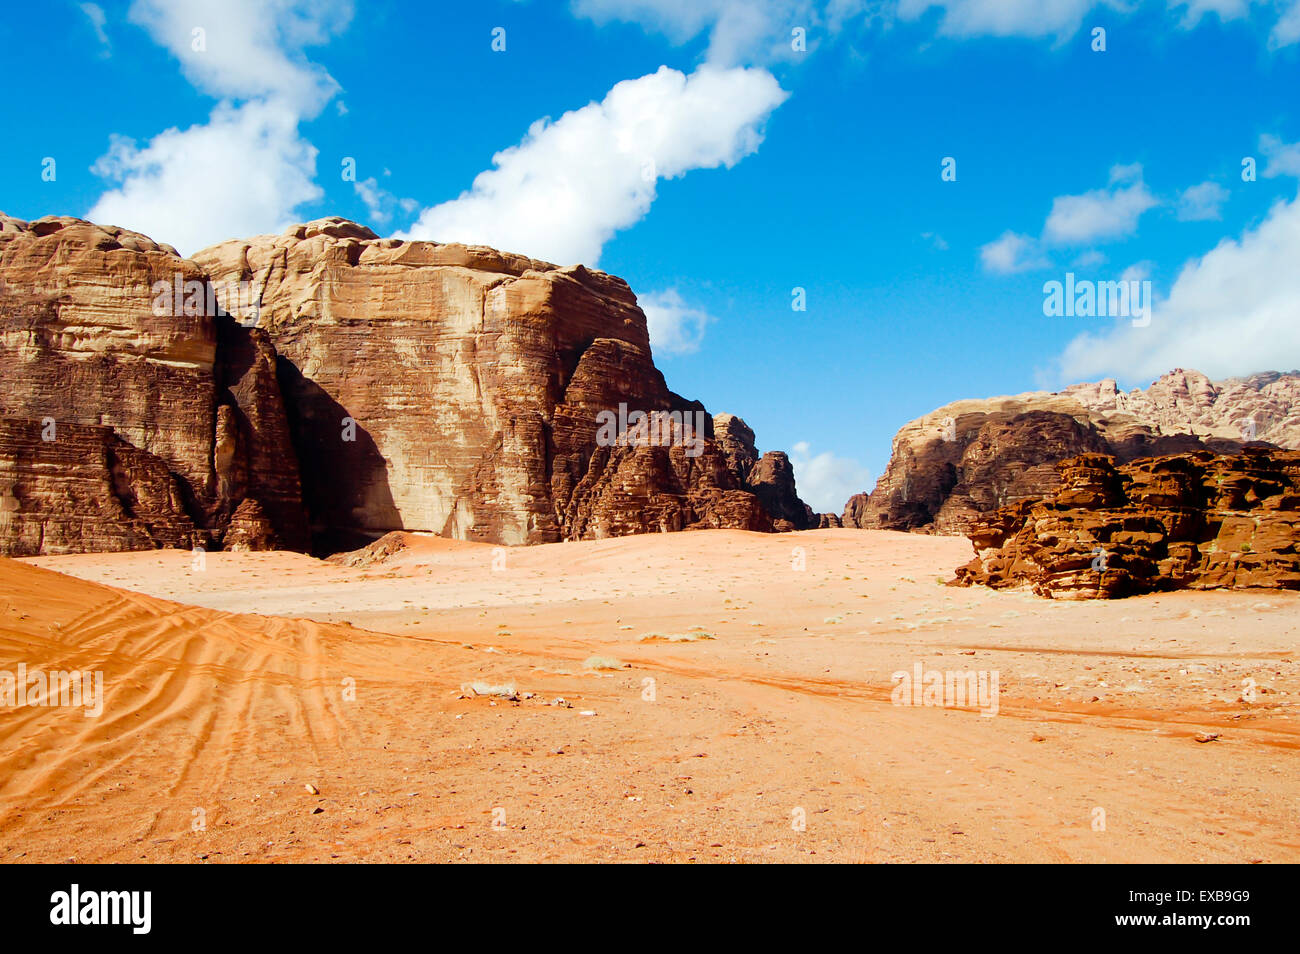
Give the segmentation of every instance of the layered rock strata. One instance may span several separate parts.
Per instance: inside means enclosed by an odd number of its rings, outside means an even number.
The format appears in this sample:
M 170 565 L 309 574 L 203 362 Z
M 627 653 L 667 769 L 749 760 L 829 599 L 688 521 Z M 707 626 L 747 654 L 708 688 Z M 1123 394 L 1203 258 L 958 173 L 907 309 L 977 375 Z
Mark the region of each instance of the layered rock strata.
M 1250 444 L 1239 454 L 1228 456 L 1202 452 L 1154 458 L 1119 466 L 1111 456 L 1087 454 L 1060 463 L 1060 489 L 1039 499 L 1025 499 L 977 519 L 969 532 L 977 556 L 957 572 L 958 582 L 999 588 L 1025 586 L 1045 597 L 1076 599 L 1117 597 L 1173 589 L 1258 588 L 1300 589 L 1300 453 Z
M 1300 449 L 1300 375 L 1271 372 L 1215 383 L 1196 371 L 1175 370 L 1143 390 L 1120 391 L 1113 380 L 1072 386 L 1059 392 L 1033 392 L 1016 396 L 954 402 L 907 424 L 896 434 L 889 463 L 872 493 L 853 496 L 842 514 L 844 526 L 952 533 L 965 533 L 982 514 L 1019 499 L 1052 492 L 1059 486 L 1055 463 L 1081 453 L 1107 453 L 1124 463 L 1141 458 L 1205 450 L 1230 453 L 1255 440 Z
M 284 443 L 286 419 L 275 376 L 274 353 L 264 335 L 202 306 L 208 284 L 201 269 L 171 249 L 134 232 L 63 217 L 48 217 L 30 223 L 0 215 L 0 415 L 6 422 L 0 446 L 0 490 L 9 505 L 0 527 L 0 553 L 17 554 L 142 548 L 149 546 L 221 546 L 235 514 L 256 504 L 264 516 L 257 524 L 241 520 L 241 546 L 307 546 L 295 459 Z
M 789 462 L 779 451 L 758 455 L 750 428 L 731 414 L 713 419 L 700 404 L 673 394 L 654 365 L 644 315 L 623 280 L 578 265 L 566 268 L 482 247 L 382 239 L 362 226 L 335 217 L 291 228 L 279 235 L 227 242 L 188 258 L 137 233 L 69 218 L 45 218 L 30 223 L 0 215 L 0 420 L 0 553 L 30 553 L 171 546 L 343 550 L 398 530 L 428 531 L 460 539 L 516 544 L 710 527 L 769 531 L 817 526 L 817 517 L 798 499 Z M 601 424 L 613 414 L 620 423 L 612 432 Z
M 333 549 L 356 546 L 394 529 L 423 530 L 461 539 L 518 544 L 706 527 L 764 530 L 800 525 L 788 517 L 805 512 L 791 481 L 749 478 L 758 461 L 748 427 L 728 415 L 722 441 L 702 406 L 670 392 L 652 359 L 645 318 L 625 281 L 581 266 L 564 267 L 478 246 L 383 239 L 356 223 L 327 218 L 276 235 L 227 242 L 196 254 L 195 261 L 219 284 L 250 282 L 259 292 L 256 318 L 275 346 L 314 532 Z M 601 413 L 618 410 L 673 418 L 657 441 L 599 441 Z

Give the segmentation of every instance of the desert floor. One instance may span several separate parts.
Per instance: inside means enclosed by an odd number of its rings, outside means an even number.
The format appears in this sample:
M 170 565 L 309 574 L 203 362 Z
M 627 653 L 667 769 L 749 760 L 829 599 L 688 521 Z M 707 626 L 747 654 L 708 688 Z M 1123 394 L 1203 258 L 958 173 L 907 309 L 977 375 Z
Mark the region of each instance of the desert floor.
M 99 719 L 72 708 L 15 708 L 0 715 L 0 861 L 921 861 L 1300 861 L 1300 594 L 1268 591 L 1185 593 L 1107 602 L 1051 602 L 1027 594 L 943 586 L 971 551 L 966 539 L 830 530 L 780 535 L 710 531 L 511 549 L 417 537 L 389 559 L 348 568 L 289 553 L 209 553 L 202 571 L 181 550 L 0 560 L 0 668 L 102 670 L 107 702 Z M 998 712 L 892 704 L 892 673 L 924 669 L 998 672 Z M 518 702 L 462 689 L 513 686 Z

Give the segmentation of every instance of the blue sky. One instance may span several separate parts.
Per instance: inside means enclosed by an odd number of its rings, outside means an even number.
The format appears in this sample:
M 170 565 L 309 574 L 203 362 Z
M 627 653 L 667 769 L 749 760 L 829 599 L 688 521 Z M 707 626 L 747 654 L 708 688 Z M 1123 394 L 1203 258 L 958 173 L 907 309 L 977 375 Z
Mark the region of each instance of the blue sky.
M 1111 377 L 1132 388 L 1178 365 L 1221 376 L 1300 367 L 1300 114 L 1300 1 L 1290 0 L 1095 3 L 1090 0 L 771 0 L 598 0 L 456 3 L 151 0 L 18 5 L 0 23 L 5 49 L 27 52 L 2 110 L 10 146 L 0 154 L 0 209 L 22 218 L 69 213 L 140 230 L 185 251 L 325 215 L 344 214 L 387 234 L 492 244 L 561 263 L 580 259 L 628 279 L 650 314 L 657 361 L 675 391 L 746 418 L 764 449 L 791 450 L 803 494 L 818 509 L 840 509 L 848 493 L 874 485 L 901 424 L 946 402 Z M 1045 317 L 1043 284 L 1069 273 L 1092 280 L 1150 280 L 1155 304 L 1148 327 L 1121 318 Z M 807 310 L 792 310 L 792 289 L 805 289 Z M 956 160 L 955 182 L 940 177 L 945 156 Z M 804 29 L 806 51 L 792 50 L 793 29 Z M 1255 160 L 1255 180 L 1243 181 L 1243 158 Z M 344 159 L 355 160 L 355 181 L 343 178 Z

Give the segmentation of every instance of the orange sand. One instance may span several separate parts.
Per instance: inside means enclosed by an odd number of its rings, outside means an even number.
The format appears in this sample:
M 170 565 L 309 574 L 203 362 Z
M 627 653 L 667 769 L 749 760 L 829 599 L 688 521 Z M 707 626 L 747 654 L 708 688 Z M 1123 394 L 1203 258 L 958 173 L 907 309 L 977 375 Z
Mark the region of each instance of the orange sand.
M 1300 861 L 1299 593 L 1188 593 L 1080 604 L 940 585 L 971 552 L 965 539 L 832 529 L 784 536 L 713 530 L 507 550 L 419 537 L 387 563 L 348 569 L 292 553 L 208 554 L 202 573 L 179 550 L 0 560 L 0 668 L 102 670 L 106 708 L 96 720 L 71 707 L 0 709 L 0 861 L 528 860 L 711 861 Z M 998 713 L 891 704 L 892 672 L 925 669 L 998 671 Z M 510 683 L 528 699 L 462 698 L 462 685 Z M 792 569 L 793 548 L 803 548 L 806 570 Z M 587 668 L 602 656 L 618 669 Z M 671 639 L 695 631 L 715 639 Z

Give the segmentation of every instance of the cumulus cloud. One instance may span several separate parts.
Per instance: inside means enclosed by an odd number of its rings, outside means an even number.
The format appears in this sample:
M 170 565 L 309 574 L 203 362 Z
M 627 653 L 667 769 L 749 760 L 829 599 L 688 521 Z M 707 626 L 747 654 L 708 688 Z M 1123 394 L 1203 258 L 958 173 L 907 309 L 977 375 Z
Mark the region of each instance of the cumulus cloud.
M 1103 10 L 1124 14 L 1132 12 L 1139 4 L 1126 0 L 898 0 L 897 13 L 903 20 L 917 20 L 933 9 L 940 11 L 939 31 L 941 35 L 959 38 L 982 36 L 1048 38 L 1061 42 L 1075 36 L 1087 16 Z M 1277 16 L 1269 38 L 1269 48 L 1276 49 L 1300 41 L 1300 0 L 1167 0 L 1167 9 L 1178 18 L 1178 27 L 1189 30 L 1198 26 L 1208 13 L 1225 22 L 1245 18 L 1256 12 L 1265 20 Z
M 1143 182 L 1141 164 L 1112 166 L 1108 187 L 1076 195 L 1059 196 L 1054 199 L 1040 238 L 1009 231 L 980 249 L 981 261 L 986 271 L 997 274 L 1011 274 L 1052 266 L 1046 251 L 1053 246 L 1076 246 L 1125 237 L 1134 233 L 1141 215 L 1160 203 Z M 1099 251 L 1090 248 L 1079 259 L 1105 260 Z
M 1052 38 L 1057 44 L 1073 38 L 1088 17 L 1103 10 L 1121 15 L 1132 13 L 1142 0 L 570 0 L 574 13 L 600 24 L 616 21 L 636 23 L 681 45 L 708 34 L 707 61 L 723 65 L 751 64 L 791 58 L 791 29 L 800 25 L 807 29 L 809 51 L 823 37 L 833 37 L 851 22 L 918 21 L 934 12 L 940 35 L 957 39 L 976 37 Z M 1194 29 L 1210 13 L 1225 22 L 1257 14 L 1264 20 L 1277 16 L 1268 43 L 1273 50 L 1300 41 L 1300 0 L 1166 0 L 1165 5 L 1182 29 Z
M 1284 9 L 1280 16 L 1271 33 L 1269 42 L 1270 48 L 1276 49 L 1300 42 L 1300 0 L 1292 0 L 1289 7 Z
M 375 176 L 354 182 L 354 190 L 365 205 L 371 219 L 375 224 L 386 225 L 392 218 L 396 210 L 408 213 L 414 212 L 418 207 L 416 200 L 408 198 L 399 198 L 381 186 Z
M 676 289 L 669 289 L 662 292 L 652 292 L 640 296 L 638 302 L 646 316 L 651 345 L 657 354 L 677 355 L 698 352 L 706 327 L 714 319 L 704 311 L 688 306 Z
M 993 36 L 1054 37 L 1065 40 L 1076 33 L 1085 15 L 1101 4 L 1094 0 L 900 0 L 898 11 L 901 19 L 916 20 L 935 7 L 942 11 L 939 27 L 939 34 L 952 37 Z
M 1082 333 L 1069 344 L 1060 358 L 1061 378 L 1073 381 L 1112 376 L 1130 381 L 1150 380 L 1175 367 L 1194 367 L 1214 377 L 1248 374 L 1264 368 L 1300 366 L 1300 273 L 1293 265 L 1300 257 L 1300 198 L 1275 204 L 1263 222 L 1234 239 L 1225 239 L 1203 256 L 1186 263 L 1165 300 L 1156 302 L 1150 326 L 1138 329 L 1126 321 L 1100 333 Z
M 114 136 L 108 153 L 91 168 L 115 184 L 88 210 L 88 218 L 138 230 L 189 255 L 208 244 L 231 237 L 279 230 L 294 220 L 294 208 L 323 196 L 314 181 L 317 150 L 299 134 L 299 122 L 316 116 L 339 87 L 324 69 L 307 61 L 302 48 L 323 42 L 345 27 L 351 15 L 351 0 L 134 0 L 128 16 L 177 58 L 186 77 L 201 91 L 222 99 L 204 124 L 167 129 L 142 146 L 129 139 Z
M 790 23 L 801 15 L 806 22 L 809 3 L 798 0 L 778 0 L 771 2 L 748 0 L 573 0 L 572 7 L 575 14 L 603 24 L 613 21 L 635 22 L 664 35 L 674 43 L 685 43 L 705 32 L 709 33 L 708 61 L 722 65 L 734 65 L 743 58 L 751 61 L 763 58 L 777 50 L 778 22 Z M 791 27 L 787 25 L 784 30 L 787 50 Z
M 128 19 L 145 29 L 153 39 L 176 57 L 186 78 L 198 89 L 213 96 L 236 99 L 277 98 L 292 104 L 306 117 L 314 117 L 340 87 L 323 68 L 308 61 L 303 52 L 305 47 L 321 45 L 346 27 L 352 16 L 352 0 L 133 0 Z
M 1143 182 L 1141 164 L 1112 166 L 1109 187 L 1090 191 L 1079 195 L 1060 196 L 1055 198 L 1044 228 L 1044 239 L 1057 244 L 1083 244 L 1099 240 L 1120 238 L 1135 233 L 1140 215 L 1159 204 Z
M 794 470 L 798 495 L 817 512 L 841 513 L 849 497 L 870 488 L 870 473 L 854 459 L 838 457 L 827 450 L 813 456 L 809 442 L 798 442 L 792 447 L 789 457 Z
M 641 220 L 655 199 L 658 180 L 676 178 L 694 169 L 730 167 L 759 148 L 766 118 L 788 95 L 767 70 L 703 66 L 689 76 L 665 66 L 649 75 L 615 84 L 603 100 L 564 114 L 556 122 L 544 117 L 533 124 L 521 142 L 494 155 L 492 168 L 477 175 L 470 189 L 457 198 L 425 210 L 404 238 L 480 243 L 565 264 L 597 264 L 604 244 L 617 232 Z
M 298 114 L 279 102 L 253 102 L 237 108 L 224 103 L 215 108 L 208 123 L 162 132 L 141 148 L 128 138 L 115 137 L 109 152 L 92 167 L 97 175 L 121 181 L 122 185 L 104 194 L 89 211 L 88 219 L 134 229 L 173 245 L 184 255 L 235 236 L 280 230 L 292 221 L 292 210 L 299 204 L 320 198 L 323 192 L 314 182 L 317 150 L 298 135 Z
M 1195 221 L 1216 220 L 1221 218 L 1221 207 L 1229 197 L 1229 192 L 1223 187 L 1213 181 L 1207 181 L 1184 190 L 1178 197 L 1176 212 L 1177 218 L 1182 221 Z
M 1169 8 L 1174 11 L 1183 10 L 1182 25 L 1189 28 L 1197 25 L 1205 15 L 1212 13 L 1216 15 L 1224 22 L 1245 17 L 1250 13 L 1250 0 L 1169 0 Z
M 1286 144 L 1276 136 L 1265 134 L 1260 137 L 1260 150 L 1268 161 L 1262 173 L 1265 178 L 1273 178 L 1279 176 L 1291 176 L 1300 177 L 1300 143 Z
M 106 22 L 106 16 L 103 10 L 97 3 L 80 3 L 79 7 L 89 20 L 98 40 L 103 48 L 102 54 L 106 56 L 110 54 L 111 45 L 105 30 Z
M 1044 267 L 1049 264 L 1041 253 L 1038 242 L 1032 237 L 1011 231 L 1006 231 L 998 239 L 983 246 L 980 250 L 981 262 L 986 270 L 998 274 L 1012 274 Z
M 877 0 L 572 0 L 573 13 L 601 25 L 616 21 L 636 23 L 646 29 L 664 35 L 672 42 L 681 45 L 707 33 L 706 62 L 722 66 L 763 63 L 792 58 L 797 55 L 792 45 L 794 29 L 802 27 L 806 52 L 814 49 L 821 37 L 836 35 L 848 21 L 885 16 L 887 5 Z
M 1262 17 L 1277 16 L 1269 37 L 1269 48 L 1276 49 L 1287 46 L 1300 40 L 1300 0 L 1168 0 L 1169 9 L 1183 11 L 1180 25 L 1187 29 L 1194 28 L 1208 14 L 1215 14 L 1222 23 L 1247 18 L 1258 8 Z

